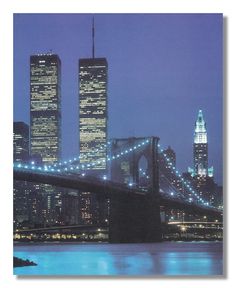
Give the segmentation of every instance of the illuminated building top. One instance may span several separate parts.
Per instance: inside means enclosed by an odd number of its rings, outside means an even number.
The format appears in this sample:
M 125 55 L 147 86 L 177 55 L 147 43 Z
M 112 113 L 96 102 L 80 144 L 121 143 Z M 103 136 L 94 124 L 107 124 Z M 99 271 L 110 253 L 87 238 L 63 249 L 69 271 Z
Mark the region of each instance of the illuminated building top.
M 193 150 L 194 162 L 194 168 L 189 168 L 188 170 L 191 174 L 193 176 L 206 176 L 213 177 L 213 167 L 209 168 L 208 167 L 208 146 L 207 137 L 206 122 L 204 121 L 203 114 L 202 110 L 199 110 L 197 120 L 195 123 L 194 138 Z
M 198 115 L 197 121 L 196 121 L 195 125 L 194 142 L 194 143 L 198 144 L 199 143 L 207 143 L 207 137 L 206 124 L 204 120 L 202 110 L 199 110 Z

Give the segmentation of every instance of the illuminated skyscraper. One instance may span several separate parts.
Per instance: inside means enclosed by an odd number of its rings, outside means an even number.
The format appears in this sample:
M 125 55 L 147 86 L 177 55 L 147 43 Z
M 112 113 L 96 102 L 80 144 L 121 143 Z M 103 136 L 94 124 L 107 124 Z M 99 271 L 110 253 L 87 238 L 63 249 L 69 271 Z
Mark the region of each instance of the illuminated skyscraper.
M 32 159 L 41 159 L 44 164 L 51 164 L 60 160 L 61 156 L 61 63 L 58 55 L 52 54 L 41 54 L 39 55 L 34 55 L 30 57 L 30 151 Z M 42 199 L 41 211 L 37 211 L 36 215 L 38 219 L 41 217 L 44 223 L 55 223 L 58 218 L 56 214 L 57 198 L 60 197 L 60 192 L 55 188 L 49 185 L 38 184 L 40 185 L 34 185 L 36 190 L 38 191 L 37 198 L 41 192 Z
M 190 171 L 194 177 L 196 175 L 201 176 L 208 176 L 212 177 L 213 175 L 213 167 L 209 168 L 208 167 L 208 145 L 207 136 L 206 123 L 204 120 L 202 110 L 199 110 L 198 115 L 197 121 L 195 123 L 194 138 L 193 151 L 194 163 L 194 167 L 192 171 L 190 168 L 189 173 Z
M 92 48 L 92 58 L 80 59 L 79 62 L 79 142 L 80 164 L 86 164 L 95 163 L 90 167 L 90 172 L 98 175 L 105 174 L 107 166 L 106 160 L 107 154 L 107 149 L 106 145 L 107 141 L 107 122 L 108 118 L 107 101 L 107 88 L 108 66 L 106 58 L 95 58 L 94 31 L 94 22 L 93 20 L 92 35 L 92 39 L 93 43 Z M 96 196 L 89 192 L 83 191 L 80 195 L 80 201 L 81 221 L 85 224 L 90 224 L 103 223 L 105 220 L 104 211 L 108 209 L 106 201 L 97 201 Z
M 61 156 L 61 82 L 61 65 L 59 57 L 57 55 L 49 54 L 45 54 L 41 55 L 34 55 L 30 57 L 30 132 L 30 146 L 31 156 L 40 155 L 44 163 L 50 163 L 57 162 Z
M 92 163 L 97 162 L 92 168 L 94 170 L 106 170 L 106 158 L 107 150 L 106 148 L 107 136 L 107 74 L 108 66 L 105 58 L 91 58 L 87 59 L 79 59 L 79 97 L 80 95 L 79 104 L 79 133 L 81 164 Z

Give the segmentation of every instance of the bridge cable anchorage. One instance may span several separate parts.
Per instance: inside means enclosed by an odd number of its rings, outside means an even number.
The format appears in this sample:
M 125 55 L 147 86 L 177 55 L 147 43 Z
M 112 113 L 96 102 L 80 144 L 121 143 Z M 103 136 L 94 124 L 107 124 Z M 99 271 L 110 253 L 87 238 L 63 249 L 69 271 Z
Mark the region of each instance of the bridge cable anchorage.
M 60 173 L 82 171 L 88 170 L 97 164 L 101 164 L 103 162 L 105 163 L 106 161 L 110 162 L 119 158 L 120 158 L 149 143 L 149 139 L 147 139 L 129 148 L 127 146 L 126 148 L 115 155 L 107 156 L 107 159 L 98 160 L 94 162 L 90 163 L 86 163 L 74 165 L 73 161 L 78 161 L 79 157 L 72 159 L 76 159 L 78 160 L 73 160 L 71 159 L 67 161 L 62 162 L 64 163 L 67 162 L 65 167 L 61 162 L 53 164 L 52 165 L 36 166 L 34 162 L 31 162 L 31 165 L 17 162 L 12 164 L 15 169 L 16 168 L 24 169 L 29 170 L 37 170 L 37 171 L 50 173 L 51 172 L 56 172 Z M 95 153 L 105 148 L 101 148 L 96 150 L 93 152 Z M 106 147 L 112 143 L 108 142 L 109 143 L 103 145 Z M 57 169 L 57 166 L 61 166 L 59 167 Z
M 172 170 L 177 177 L 177 178 L 181 180 L 181 181 L 187 189 L 193 196 L 197 198 L 198 204 L 200 201 L 200 204 L 210 207 L 215 208 L 217 208 L 211 205 L 200 196 L 198 194 L 190 185 L 181 175 L 177 169 L 176 169 L 174 165 L 164 152 L 164 150 L 162 149 L 160 144 L 158 144 L 158 148 L 160 149 L 160 153 L 164 156 L 164 160 L 165 160 L 168 165 L 169 163 L 168 167 L 171 167 Z M 189 202 L 192 202 L 193 200 L 193 198 L 189 197 Z

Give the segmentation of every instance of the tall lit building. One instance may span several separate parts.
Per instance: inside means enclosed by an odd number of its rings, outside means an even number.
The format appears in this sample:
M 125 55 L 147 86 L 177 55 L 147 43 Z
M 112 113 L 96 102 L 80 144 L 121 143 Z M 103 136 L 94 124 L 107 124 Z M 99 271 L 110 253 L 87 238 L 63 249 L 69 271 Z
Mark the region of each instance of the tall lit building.
M 108 66 L 105 58 L 90 58 L 88 59 L 80 59 L 79 62 L 79 125 L 80 160 L 80 164 L 97 163 L 91 168 L 94 170 L 106 170 L 106 160 L 107 150 L 106 148 L 107 136 L 107 74 Z
M 59 161 L 61 154 L 61 63 L 59 57 L 54 54 L 43 54 L 39 55 L 34 55 L 30 57 L 30 140 L 30 148 L 31 156 L 40 155 L 43 162 L 48 164 Z
M 44 164 L 51 164 L 60 160 L 61 156 L 61 63 L 58 55 L 52 54 L 41 54 L 39 55 L 34 55 L 30 57 L 30 151 L 32 159 L 41 159 Z M 42 197 L 41 202 L 41 211 L 37 212 L 36 219 L 40 216 L 44 224 L 57 222 L 58 215 L 56 215 L 56 208 L 60 194 L 58 189 L 48 185 L 38 184 L 40 185 L 35 185 L 35 190 L 39 191 L 36 196 Z
M 197 119 L 195 123 L 194 135 L 193 152 L 193 161 L 194 167 L 187 170 L 192 175 L 192 180 L 188 179 L 190 182 L 192 187 L 198 191 L 199 196 L 203 197 L 206 201 L 212 204 L 214 200 L 215 188 L 213 177 L 213 167 L 208 168 L 208 141 L 207 136 L 206 123 L 204 119 L 202 110 L 199 109 Z
M 204 120 L 202 110 L 199 110 L 197 120 L 195 123 L 194 137 L 193 152 L 193 157 L 194 165 L 193 169 L 189 169 L 189 172 L 194 176 L 198 175 L 199 176 L 208 176 L 212 177 L 213 175 L 213 167 L 209 168 L 208 167 L 208 145 L 207 136 L 206 123 Z
M 84 165 L 93 163 L 89 172 L 93 174 L 100 175 L 106 173 L 107 165 L 106 161 L 107 155 L 107 149 L 106 145 L 107 141 L 107 124 L 108 120 L 107 97 L 108 64 L 106 58 L 95 58 L 94 31 L 94 22 L 93 20 L 92 35 L 92 39 L 93 43 L 92 48 L 92 58 L 79 59 L 79 142 L 80 164 Z M 104 201 L 98 201 L 95 195 L 86 191 L 80 192 L 80 201 L 81 221 L 85 224 L 92 224 L 101 223 L 105 221 L 103 210 L 107 210 L 108 209 Z
M 21 162 L 28 161 L 29 157 L 29 127 L 26 123 L 22 122 L 14 122 L 13 127 L 13 146 L 14 158 L 14 162 Z

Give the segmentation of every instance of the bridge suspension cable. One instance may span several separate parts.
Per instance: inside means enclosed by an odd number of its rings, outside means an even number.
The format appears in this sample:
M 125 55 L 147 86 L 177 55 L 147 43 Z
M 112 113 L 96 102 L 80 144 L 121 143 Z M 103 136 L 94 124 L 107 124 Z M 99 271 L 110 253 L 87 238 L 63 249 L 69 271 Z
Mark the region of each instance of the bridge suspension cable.
M 208 201 L 206 201 L 199 195 L 198 194 L 191 186 L 182 176 L 179 171 L 175 168 L 175 166 L 167 156 L 164 152 L 164 150 L 162 149 L 160 144 L 158 144 L 158 149 L 159 147 L 160 152 L 164 157 L 164 159 L 169 166 L 177 177 L 185 187 L 191 195 L 196 198 L 198 202 L 206 206 L 212 207 L 214 207 L 210 205 Z M 194 200 L 190 197 L 189 197 L 188 201 L 192 202 Z
M 59 162 L 58 164 L 38 166 L 33 162 L 30 164 L 26 164 L 17 162 L 13 164 L 13 167 L 18 168 L 29 170 L 35 170 L 47 172 L 59 172 L 57 173 L 72 171 L 84 171 L 90 169 L 94 166 L 103 162 L 110 162 L 114 160 L 122 157 L 142 147 L 148 143 L 149 143 L 149 139 L 147 139 L 129 148 L 127 146 L 126 148 L 115 155 L 107 156 L 106 160 L 104 159 L 95 161 L 91 163 L 87 163 L 75 165 L 74 164 L 78 159 L 79 157 L 68 160 L 70 161 Z M 95 150 L 96 152 L 100 150 Z M 66 166 L 63 165 L 64 162 Z M 58 167 L 58 166 L 62 166 L 63 167 Z
M 38 166 L 33 163 L 27 164 L 17 162 L 13 164 L 13 167 L 20 169 L 29 170 L 35 170 L 43 172 L 63 173 L 72 172 L 77 172 L 81 171 L 83 176 L 85 176 L 85 171 L 90 169 L 97 165 L 103 162 L 110 162 L 117 159 L 122 157 L 149 143 L 149 139 L 147 139 L 129 148 L 127 147 L 115 155 L 111 155 L 104 159 L 95 161 L 91 163 L 75 164 L 75 162 L 82 158 L 81 156 L 70 159 L 67 161 L 62 161 L 58 163 L 51 165 Z M 193 197 L 197 199 L 198 203 L 210 207 L 211 205 L 200 196 L 198 194 L 185 179 L 181 176 L 180 172 L 176 169 L 174 165 L 164 152 L 159 143 L 157 148 L 164 157 L 164 159 L 168 165 L 172 170 L 174 174 L 181 182 L 187 190 Z M 93 154 L 101 150 L 110 145 L 110 141 L 101 148 L 94 150 Z M 143 175 L 149 180 L 149 176 L 143 171 Z M 188 200 L 191 203 L 193 200 L 190 196 Z M 104 175 L 103 179 L 106 180 L 108 176 Z M 182 192 L 176 188 L 180 193 Z

